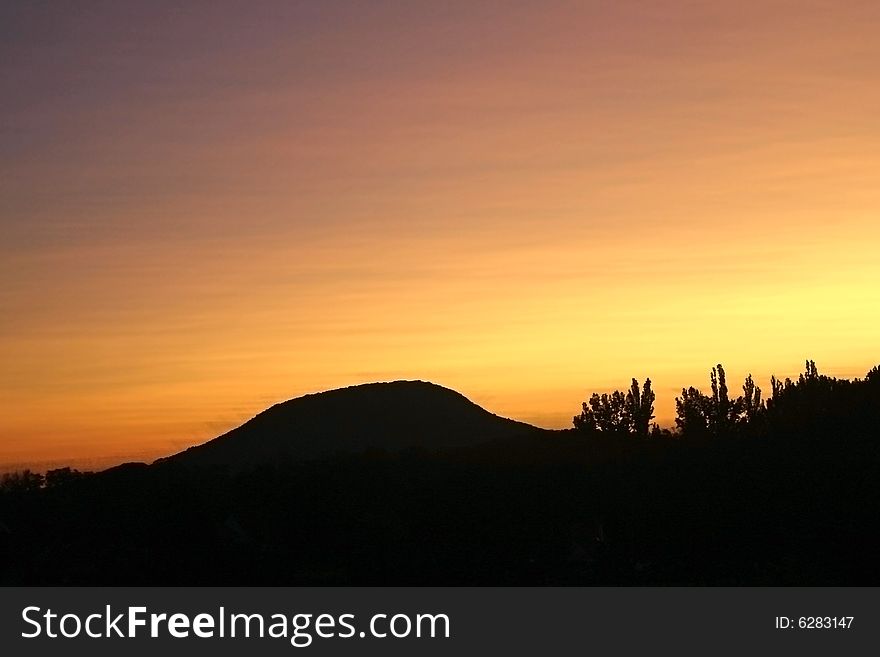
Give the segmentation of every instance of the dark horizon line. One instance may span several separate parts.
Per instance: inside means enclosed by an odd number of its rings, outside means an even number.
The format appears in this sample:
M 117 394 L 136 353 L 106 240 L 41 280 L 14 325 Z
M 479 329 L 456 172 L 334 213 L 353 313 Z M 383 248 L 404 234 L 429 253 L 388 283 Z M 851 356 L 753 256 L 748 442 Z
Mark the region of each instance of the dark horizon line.
M 0 462 L 0 475 L 28 470 L 42 474 L 50 470 L 67 468 L 76 469 L 83 467 L 94 466 L 96 470 L 84 470 L 88 472 L 98 472 L 131 463 L 144 464 L 151 464 L 169 455 L 152 456 L 153 450 L 86 457 L 55 458 L 35 460 Z M 459 391 L 427 379 L 386 379 L 388 380 L 369 381 L 308 393 L 271 404 L 250 418 L 230 428 L 233 430 L 264 412 L 276 406 L 307 397 L 355 388 L 375 385 L 401 383 L 415 383 L 433 386 L 459 394 L 470 402 L 500 418 L 509 419 L 548 432 L 564 432 L 571 431 L 573 427 L 553 428 L 541 427 L 530 422 L 498 415 L 478 404 Z M 655 422 L 660 428 L 675 431 L 675 421 L 671 419 L 667 422 Z M 204 444 L 213 440 L 223 433 L 203 441 L 185 445 L 184 449 Z M 854 377 L 850 379 L 841 379 L 851 381 L 861 381 L 862 377 Z M 879 365 L 868 371 L 866 375 L 880 367 Z M 815 363 L 810 359 L 806 359 L 806 364 Z M 784 381 L 790 377 L 776 380 Z M 777 378 L 772 374 L 770 379 Z M 694 387 L 702 389 L 699 385 Z

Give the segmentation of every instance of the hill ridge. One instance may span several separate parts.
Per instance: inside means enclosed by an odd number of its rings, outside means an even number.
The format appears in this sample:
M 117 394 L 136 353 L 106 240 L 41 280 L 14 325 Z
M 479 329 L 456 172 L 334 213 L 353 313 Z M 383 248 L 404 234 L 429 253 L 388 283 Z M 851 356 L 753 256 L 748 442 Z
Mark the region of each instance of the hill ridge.
M 408 448 L 421 448 L 436 451 L 466 447 L 545 431 L 526 423 L 499 416 L 478 405 L 459 392 L 429 381 L 417 380 L 396 380 L 364 383 L 304 395 L 274 404 L 241 425 L 203 444 L 195 446 L 159 461 L 244 467 L 284 460 L 307 460 L 342 453 L 359 453 L 371 448 L 398 451 Z

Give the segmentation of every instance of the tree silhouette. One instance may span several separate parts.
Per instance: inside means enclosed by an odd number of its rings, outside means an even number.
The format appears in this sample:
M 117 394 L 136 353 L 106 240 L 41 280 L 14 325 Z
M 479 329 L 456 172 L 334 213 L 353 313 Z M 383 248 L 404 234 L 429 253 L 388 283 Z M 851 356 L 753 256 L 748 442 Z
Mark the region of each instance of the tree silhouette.
M 638 381 L 633 377 L 630 390 L 627 394 L 626 401 L 631 424 L 630 429 L 638 437 L 647 437 L 649 433 L 650 422 L 654 417 L 653 413 L 654 409 L 655 394 L 651 388 L 651 382 L 649 378 L 645 380 L 643 388 L 640 393 Z
M 742 427 L 752 422 L 765 408 L 761 398 L 761 389 L 755 384 L 751 374 L 746 377 L 743 386 L 743 395 L 731 400 L 723 366 L 720 362 L 710 372 L 711 396 L 704 395 L 700 390 L 693 387 L 682 389 L 682 396 L 676 398 L 676 425 L 681 434 L 691 437 L 719 437 L 732 435 L 738 427 Z M 777 386 L 775 379 L 771 379 L 771 386 Z
M 709 427 L 711 432 L 716 435 L 728 432 L 734 422 L 736 414 L 735 404 L 729 399 L 725 371 L 720 363 L 710 371 L 710 379 L 712 394 L 712 400 L 711 411 L 709 415 Z
M 651 387 L 650 379 L 646 379 L 641 391 L 638 381 L 633 377 L 628 393 L 617 390 L 604 394 L 593 393 L 588 402 L 583 402 L 581 414 L 573 417 L 573 424 L 576 429 L 588 432 L 631 434 L 641 437 L 649 436 L 650 421 L 653 417 L 655 395 Z
M 620 433 L 629 431 L 631 420 L 625 394 L 620 391 L 613 391 L 610 395 L 606 393 L 600 394 L 594 393 L 588 402 L 582 403 L 582 410 L 581 414 L 573 418 L 574 427 L 587 431 L 596 431 L 606 433 Z
M 44 475 L 35 473 L 28 469 L 19 472 L 15 472 L 4 474 L 0 480 L 0 490 L 14 493 L 31 492 L 41 489 L 45 482 Z
M 743 385 L 742 409 L 744 414 L 744 421 L 748 423 L 753 421 L 754 419 L 763 408 L 763 403 L 761 399 L 761 391 L 760 387 L 756 386 L 750 373 L 747 377 Z
M 676 409 L 676 417 L 675 422 L 678 429 L 682 434 L 688 437 L 702 437 L 709 434 L 709 422 L 712 406 L 712 399 L 693 386 L 682 389 L 681 397 L 676 397 L 675 401 Z
M 65 485 L 82 478 L 83 474 L 77 470 L 69 467 L 65 467 L 46 471 L 45 477 L 45 487 L 50 489 Z

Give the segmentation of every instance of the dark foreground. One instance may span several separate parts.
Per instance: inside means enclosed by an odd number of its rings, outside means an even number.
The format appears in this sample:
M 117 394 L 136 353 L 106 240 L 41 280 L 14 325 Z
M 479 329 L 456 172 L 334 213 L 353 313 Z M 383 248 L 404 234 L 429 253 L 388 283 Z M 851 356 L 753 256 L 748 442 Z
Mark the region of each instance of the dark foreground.
M 123 466 L 96 475 L 56 470 L 44 481 L 8 478 L 0 495 L 0 584 L 78 584 L 458 585 L 462 584 L 595 585 L 878 585 L 880 574 L 880 380 L 841 383 L 822 377 L 791 386 L 751 423 L 714 435 L 662 435 L 646 438 L 579 431 L 562 432 L 446 452 L 370 452 L 306 462 L 277 463 L 242 471 L 168 463 Z

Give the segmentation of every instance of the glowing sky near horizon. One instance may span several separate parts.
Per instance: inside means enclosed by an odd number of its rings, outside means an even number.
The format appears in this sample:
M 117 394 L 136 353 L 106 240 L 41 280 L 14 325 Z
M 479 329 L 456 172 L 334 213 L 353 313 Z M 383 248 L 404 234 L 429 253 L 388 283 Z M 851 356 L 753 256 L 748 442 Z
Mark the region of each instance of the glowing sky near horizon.
M 549 427 L 567 427 L 584 397 L 650 376 L 655 383 L 658 420 L 671 423 L 674 395 L 684 385 L 708 386 L 708 369 L 724 362 L 734 389 L 748 371 L 766 389 L 770 374 L 795 375 L 809 356 L 830 375 L 858 377 L 880 361 L 880 4 L 872 1 L 606 2 L 278 2 L 9 2 L 0 10 L 0 464 L 89 459 L 153 458 L 211 438 L 283 398 L 365 381 L 421 378 L 452 387 L 494 412 Z

